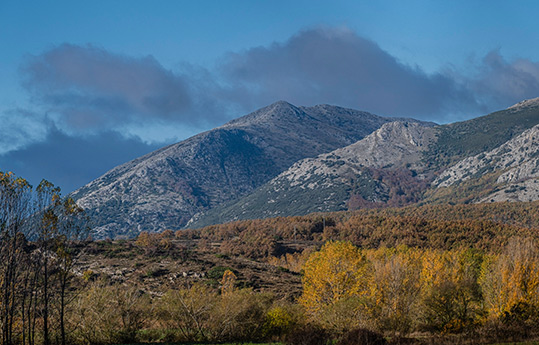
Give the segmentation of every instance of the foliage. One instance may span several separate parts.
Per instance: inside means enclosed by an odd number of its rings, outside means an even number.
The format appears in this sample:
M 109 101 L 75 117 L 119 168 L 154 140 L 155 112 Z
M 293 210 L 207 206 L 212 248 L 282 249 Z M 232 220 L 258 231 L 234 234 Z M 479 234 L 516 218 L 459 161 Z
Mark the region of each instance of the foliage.
M 286 345 L 325 345 L 329 343 L 330 339 L 330 335 L 328 331 L 315 325 L 311 324 L 308 324 L 301 327 L 296 328 L 290 333 L 286 337 L 284 341 Z
M 225 272 L 227 271 L 231 271 L 233 270 L 229 267 L 221 266 L 214 266 L 216 267 L 212 267 L 207 273 L 207 277 L 211 279 L 219 280 L 220 281 L 223 277 Z
M 234 292 L 237 278 L 236 276 L 231 270 L 227 269 L 223 274 L 221 281 L 221 294 L 225 295 Z
M 273 337 L 279 339 L 286 335 L 297 326 L 300 322 L 300 316 L 297 310 L 294 310 L 291 306 L 283 305 L 278 305 L 273 307 L 267 312 L 264 327 L 263 333 L 266 338 Z
M 539 239 L 539 232 L 535 231 L 539 226 L 539 201 L 528 203 L 495 203 L 487 204 L 410 206 L 402 208 L 366 209 L 350 212 L 315 214 L 299 217 L 281 217 L 266 219 L 239 221 L 207 227 L 197 230 L 183 230 L 176 233 L 180 239 L 197 239 L 204 243 L 221 242 L 220 253 L 228 255 L 240 255 L 256 259 L 275 257 L 271 263 L 297 272 L 302 260 L 298 257 L 288 257 L 291 265 L 296 267 L 292 269 L 287 262 L 287 254 L 294 254 L 295 249 L 289 248 L 283 242 L 293 242 L 310 241 L 316 243 L 332 240 L 341 240 L 350 241 L 359 247 L 376 248 L 381 246 L 394 247 L 401 245 L 413 247 L 440 249 L 456 249 L 460 247 L 499 251 L 506 245 L 511 237 L 522 236 Z
M 476 250 L 464 249 L 444 251 L 402 247 L 390 249 L 382 248 L 375 250 L 360 249 L 347 242 L 329 242 L 318 252 L 312 254 L 304 267 L 303 295 L 300 300 L 311 320 L 325 328 L 340 332 L 357 326 L 368 327 L 401 336 L 420 329 L 440 334 L 468 332 L 478 328 L 482 324 L 490 320 L 498 320 L 506 325 L 517 324 L 539 325 L 537 314 L 539 307 L 539 256 L 536 241 L 513 239 L 502 254 L 484 254 Z
M 69 319 L 73 330 L 72 341 L 81 344 L 105 344 L 134 342 L 138 331 L 142 329 L 148 321 L 149 313 L 149 299 L 136 288 L 127 288 L 117 285 L 109 285 L 103 281 L 96 281 L 78 296 L 73 306 Z
M 388 343 L 382 334 L 366 329 L 361 328 L 357 328 L 349 331 L 342 335 L 338 340 L 337 345 L 384 345 Z
M 305 308 L 307 313 L 316 318 L 331 310 L 332 314 L 337 313 L 339 315 L 334 318 L 325 318 L 336 327 L 344 326 L 338 321 L 346 316 L 340 316 L 341 311 L 356 313 L 358 307 L 351 303 L 351 299 L 361 299 L 367 296 L 368 292 L 367 284 L 370 277 L 370 268 L 366 259 L 358 249 L 348 242 L 328 242 L 319 251 L 311 255 L 304 266 L 303 291 L 300 302 Z M 347 303 L 345 307 L 341 307 L 343 303 Z
M 514 238 L 510 242 L 502 254 L 489 258 L 482 267 L 481 284 L 485 298 L 486 307 L 489 313 L 496 317 L 501 317 L 505 315 L 514 315 L 514 311 L 515 306 L 520 306 L 517 310 L 522 310 L 522 306 L 535 307 L 539 307 L 539 251 L 536 243 L 528 239 Z
M 217 294 L 211 289 L 204 285 L 194 285 L 189 288 L 183 288 L 176 290 L 170 290 L 164 295 L 160 302 L 158 316 L 167 328 L 179 330 L 179 334 L 175 340 L 189 342 L 200 341 L 208 339 L 207 329 L 210 321 L 212 309 L 218 300 Z
M 418 299 L 421 289 L 421 267 L 423 262 L 422 258 L 423 252 L 402 246 L 395 249 L 381 248 L 367 254 L 373 266 L 373 278 L 370 284 L 371 308 L 371 314 L 379 330 L 402 334 L 407 334 L 415 325 L 414 315 L 418 314 L 420 308 Z
M 78 206 L 71 198 L 61 198 L 60 189 L 44 179 L 34 190 L 26 180 L 11 173 L 0 173 L 0 325 L 1 344 L 19 343 L 32 345 L 39 341 L 46 345 L 50 345 L 53 334 L 61 344 L 66 344 L 66 309 L 70 301 L 71 283 L 74 277 L 72 269 L 77 257 L 77 243 L 86 238 L 88 231 L 87 225 L 88 220 L 83 209 Z

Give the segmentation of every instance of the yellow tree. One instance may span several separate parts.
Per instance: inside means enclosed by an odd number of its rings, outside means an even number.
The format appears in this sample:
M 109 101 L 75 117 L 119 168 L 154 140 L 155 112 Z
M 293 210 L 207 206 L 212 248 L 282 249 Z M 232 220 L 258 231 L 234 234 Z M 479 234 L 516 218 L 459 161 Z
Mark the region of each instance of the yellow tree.
M 462 332 L 472 327 L 482 314 L 482 299 L 480 287 L 478 281 L 483 255 L 475 250 L 453 250 L 451 251 L 426 251 L 423 257 L 423 269 L 421 275 L 422 286 L 423 320 L 427 329 L 450 333 Z
M 495 317 L 499 317 L 503 315 L 519 304 L 526 305 L 532 307 L 539 307 L 539 251 L 536 244 L 532 241 L 528 239 L 515 238 L 510 240 L 509 244 L 503 253 L 497 256 L 490 256 L 483 266 L 481 278 L 481 284 L 489 314 Z
M 222 295 L 225 295 L 234 292 L 235 288 L 235 284 L 237 279 L 236 275 L 230 270 L 227 269 L 224 273 L 221 282 L 221 291 Z
M 338 329 L 350 322 L 360 322 L 360 309 L 364 304 L 364 300 L 368 295 L 368 283 L 371 274 L 368 262 L 360 250 L 349 242 L 328 242 L 317 252 L 313 253 L 305 263 L 303 281 L 303 293 L 299 302 L 305 307 L 306 311 L 313 319 Z
M 411 330 L 418 307 L 421 288 L 420 279 L 422 250 L 412 249 L 403 246 L 396 249 L 381 248 L 368 254 L 373 267 L 373 278 L 370 284 L 370 290 L 372 295 L 370 308 L 374 319 L 378 321 L 378 328 L 403 334 Z

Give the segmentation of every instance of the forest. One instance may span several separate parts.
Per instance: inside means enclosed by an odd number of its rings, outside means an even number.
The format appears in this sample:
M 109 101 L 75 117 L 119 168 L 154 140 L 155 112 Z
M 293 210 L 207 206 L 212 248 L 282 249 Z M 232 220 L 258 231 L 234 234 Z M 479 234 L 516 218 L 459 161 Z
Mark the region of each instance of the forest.
M 91 240 L 90 221 L 83 210 L 46 180 L 33 189 L 25 180 L 10 173 L 0 173 L 0 315 L 2 344 L 84 344 L 272 342 L 287 344 L 484 344 L 535 339 L 539 336 L 539 290 L 538 203 L 471 205 L 433 205 L 377 210 L 370 210 L 235 222 L 198 229 L 141 234 L 133 240 Z M 89 269 L 88 263 L 102 262 L 119 272 L 123 261 L 139 274 L 130 279 L 117 280 L 109 269 Z M 198 274 L 154 268 L 166 262 L 180 262 L 186 267 L 200 266 Z M 247 271 L 250 266 L 256 274 L 266 274 L 265 282 L 255 281 Z

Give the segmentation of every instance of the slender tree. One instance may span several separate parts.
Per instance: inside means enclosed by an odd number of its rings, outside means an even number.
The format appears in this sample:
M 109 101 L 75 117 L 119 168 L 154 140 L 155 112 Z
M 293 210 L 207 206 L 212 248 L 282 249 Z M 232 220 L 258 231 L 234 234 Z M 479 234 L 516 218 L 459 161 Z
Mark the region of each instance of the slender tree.
M 25 221 L 28 217 L 30 211 L 31 193 L 31 187 L 25 179 L 15 177 L 12 173 L 4 173 L 0 172 L 0 277 L 1 301 L 0 316 L 2 335 L 1 339 L 3 344 L 12 344 L 15 342 L 13 329 L 15 315 L 18 305 L 17 292 L 19 279 L 24 268 L 21 266 L 22 260 L 23 250 L 22 246 L 25 241 L 24 235 L 21 234 Z

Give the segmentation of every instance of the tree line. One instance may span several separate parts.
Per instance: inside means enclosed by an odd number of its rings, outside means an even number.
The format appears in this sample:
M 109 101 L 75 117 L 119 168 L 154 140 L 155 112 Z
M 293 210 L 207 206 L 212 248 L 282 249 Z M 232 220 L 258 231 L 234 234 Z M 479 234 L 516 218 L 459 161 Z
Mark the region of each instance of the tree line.
M 265 259 L 269 257 L 280 257 L 290 251 L 286 244 L 292 242 L 311 242 L 320 244 L 332 240 L 350 241 L 355 245 L 365 248 L 392 247 L 403 245 L 414 247 L 441 249 L 456 249 L 460 247 L 468 247 L 489 251 L 501 251 L 512 237 L 519 236 L 539 239 L 539 201 L 529 203 L 503 203 L 460 205 L 427 205 L 401 208 L 367 209 L 350 212 L 337 212 L 300 216 L 236 221 L 197 229 L 180 230 L 175 233 L 179 238 L 198 240 L 200 247 L 206 244 L 209 248 L 213 242 L 221 243 L 220 250 L 226 254 L 242 255 L 255 259 Z
M 66 307 L 69 302 L 76 246 L 77 241 L 88 236 L 87 219 L 83 210 L 70 198 L 62 198 L 58 187 L 44 179 L 35 189 L 24 179 L 9 172 L 0 172 L 0 332 L 2 344 L 51 344 L 54 337 L 55 343 L 66 345 Z
M 289 345 L 310 344 L 327 344 L 330 340 L 342 344 L 360 344 L 357 337 L 368 337 L 372 344 L 421 342 L 417 337 L 443 343 L 470 341 L 487 344 L 497 341 L 516 341 L 537 336 L 539 325 L 539 247 L 534 239 L 514 237 L 499 253 L 467 248 L 445 250 L 402 246 L 371 249 L 360 248 L 347 241 L 328 241 L 318 251 L 307 251 L 296 256 L 293 263 L 302 276 L 302 290 L 297 299 L 280 299 L 273 294 L 240 287 L 233 272 L 228 269 L 221 274 L 217 288 L 202 280 L 197 283 L 172 287 L 152 296 L 142 293 L 136 286 L 128 287 L 99 279 L 93 281 L 79 291 L 69 314 L 71 337 L 75 343 L 104 344 L 139 342 L 206 342 L 281 341 Z M 292 254 L 282 256 L 292 261 Z
M 472 249 L 439 250 L 412 248 L 402 246 L 395 248 L 361 249 L 348 242 L 328 242 L 319 251 L 312 254 L 303 266 L 303 293 L 299 300 L 309 319 L 325 328 L 339 332 L 359 327 L 371 329 L 394 336 L 405 336 L 412 332 L 428 332 L 441 334 L 472 333 L 479 331 L 495 335 L 498 331 L 509 332 L 524 337 L 539 328 L 539 249 L 536 242 L 529 239 L 513 238 L 501 253 L 488 253 Z M 503 334 L 498 334 L 499 338 L 503 339 Z
M 179 239 L 195 239 L 200 249 L 211 248 L 226 254 L 254 258 L 301 274 L 303 289 L 297 300 L 282 299 L 272 294 L 241 287 L 231 269 L 222 273 L 217 288 L 202 278 L 198 283 L 174 286 L 148 294 L 139 287 L 116 283 L 104 276 L 96 277 L 90 272 L 76 273 L 77 259 L 87 246 L 88 220 L 83 210 L 70 198 L 62 198 L 59 189 L 44 180 L 35 189 L 26 181 L 9 173 L 0 173 L 0 340 L 2 344 L 113 344 L 139 342 L 282 341 L 288 344 L 324 344 L 331 339 L 342 345 L 355 343 L 351 339 L 366 337 L 378 344 L 401 339 L 418 332 L 434 336 L 460 335 L 508 340 L 532 336 L 539 327 L 539 252 L 535 228 L 537 204 L 511 205 L 475 206 L 425 206 L 421 208 L 374 210 L 237 222 L 195 230 L 154 234 L 143 233 L 132 243 L 148 256 L 157 253 L 183 250 L 173 244 Z M 290 252 L 286 242 L 298 243 L 309 243 L 303 252 Z

